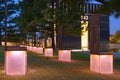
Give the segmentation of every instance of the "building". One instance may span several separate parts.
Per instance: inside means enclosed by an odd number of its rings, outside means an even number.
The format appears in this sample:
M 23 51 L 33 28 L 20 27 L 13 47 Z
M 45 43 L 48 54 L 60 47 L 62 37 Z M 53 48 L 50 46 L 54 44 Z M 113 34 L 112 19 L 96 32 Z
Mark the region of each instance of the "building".
M 93 2 L 95 3 L 88 3 L 84 4 L 84 5 L 83 9 L 85 13 L 84 17 L 83 15 L 79 16 L 81 17 L 81 21 L 80 22 L 82 28 L 83 26 L 82 35 L 80 36 L 73 36 L 69 34 L 70 35 L 65 35 L 63 32 L 59 32 L 59 30 L 57 34 L 63 34 L 60 36 L 57 35 L 57 48 L 60 48 L 59 45 L 63 47 L 60 49 L 68 49 L 77 50 L 75 49 L 80 50 L 80 49 L 85 50 L 89 50 L 90 48 L 90 32 L 93 31 L 94 31 L 94 29 L 98 29 L 99 28 L 95 28 L 92 30 L 91 31 L 91 26 L 95 24 L 97 22 L 93 22 L 89 21 L 93 19 L 89 19 L 91 18 L 91 15 L 95 15 L 97 14 L 93 14 L 94 11 L 99 9 L 102 5 L 103 4 L 99 3 Z M 98 27 L 99 25 L 100 37 L 101 37 L 99 41 L 100 41 L 101 44 L 99 45 L 103 47 L 100 47 L 105 50 L 103 51 L 108 50 L 109 46 L 110 45 L 103 45 L 106 44 L 104 43 L 109 44 L 109 37 L 108 39 L 109 35 L 109 16 L 107 15 L 97 15 L 99 16 L 100 16 L 99 21 L 97 25 Z M 61 41 L 59 37 L 63 38 L 61 39 Z M 61 31 L 60 28 L 58 29 Z M 92 25 L 90 24 L 93 23 Z M 105 48 L 106 47 L 108 48 Z

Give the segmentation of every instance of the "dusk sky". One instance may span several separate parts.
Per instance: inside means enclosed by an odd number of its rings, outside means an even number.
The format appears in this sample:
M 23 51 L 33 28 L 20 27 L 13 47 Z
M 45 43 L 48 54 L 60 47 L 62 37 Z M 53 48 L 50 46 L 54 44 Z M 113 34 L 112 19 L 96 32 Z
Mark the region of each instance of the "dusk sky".
M 116 30 L 120 30 L 120 17 L 116 19 L 114 16 L 110 16 L 110 34 L 114 34 Z
M 120 16 L 119 18 L 115 18 L 112 14 L 112 16 L 110 16 L 110 34 L 113 34 L 117 31 L 115 30 L 120 30 Z M 14 0 L 17 2 L 19 0 Z

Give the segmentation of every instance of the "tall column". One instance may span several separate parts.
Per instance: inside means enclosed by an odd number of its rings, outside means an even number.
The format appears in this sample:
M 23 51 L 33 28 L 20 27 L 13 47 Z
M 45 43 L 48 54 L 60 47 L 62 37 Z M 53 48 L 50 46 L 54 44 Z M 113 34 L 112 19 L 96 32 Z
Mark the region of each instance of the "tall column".
M 113 73 L 113 54 L 110 52 L 109 47 L 109 16 L 104 15 L 94 14 L 95 15 L 91 15 L 89 21 L 90 19 L 89 23 L 90 22 L 89 26 L 90 32 L 90 54 L 91 52 L 90 57 L 90 70 L 96 72 L 103 74 L 109 74 Z

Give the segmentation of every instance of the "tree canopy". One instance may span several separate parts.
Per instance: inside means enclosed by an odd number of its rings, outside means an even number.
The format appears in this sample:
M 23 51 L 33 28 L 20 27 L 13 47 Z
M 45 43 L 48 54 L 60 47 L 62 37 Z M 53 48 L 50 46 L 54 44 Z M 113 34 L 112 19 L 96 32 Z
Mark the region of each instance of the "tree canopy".
M 53 38 L 54 38 L 54 25 L 56 24 L 57 27 L 63 27 L 66 33 L 67 34 L 72 33 L 70 34 L 77 35 L 75 34 L 80 35 L 80 28 L 81 30 L 80 23 L 80 17 L 77 17 L 83 14 L 83 10 L 80 7 L 80 5 L 83 5 L 83 0 L 73 0 L 75 1 L 69 0 L 59 0 L 61 1 L 57 0 L 35 0 L 27 1 L 29 0 L 24 0 L 19 2 L 20 10 L 20 16 L 18 18 L 18 24 L 20 28 L 23 33 L 27 33 L 28 35 L 28 32 L 31 36 L 34 35 L 34 40 L 35 38 L 35 34 L 36 32 L 40 32 L 41 36 L 42 37 L 49 36 Z M 35 39 L 34 41 L 36 41 Z
M 83 8 L 79 6 L 83 6 L 84 3 L 83 0 L 73 0 L 75 1 L 69 0 L 62 0 L 59 5 L 56 9 L 56 23 L 58 27 L 62 27 L 64 29 L 64 33 L 66 34 L 79 35 L 80 37 L 81 32 L 80 32 L 82 28 L 81 29 L 80 22 L 80 16 L 83 15 L 84 15 Z
M 18 33 L 19 31 L 15 21 L 15 15 L 17 12 L 17 4 L 15 4 L 14 0 L 7 0 L 7 6 L 6 4 L 7 8 L 7 33 L 8 31 L 7 38 L 8 38 L 7 41 L 13 41 L 14 42 L 20 40 L 20 39 L 17 38 L 19 37 L 13 37 L 18 35 L 16 34 L 20 34 Z M 2 40 L 3 42 L 5 39 L 5 30 L 4 32 L 5 28 L 5 4 L 4 0 L 0 0 L 0 44 Z M 9 35 L 12 34 L 12 36 Z
M 8 33 L 11 34 L 16 34 L 21 35 L 25 37 L 27 37 L 29 36 L 36 41 L 35 39 L 36 35 L 36 32 L 39 32 L 39 35 L 41 35 L 41 37 L 50 36 L 50 37 L 54 37 L 54 29 L 55 31 L 54 25 L 56 25 L 56 27 L 62 27 L 64 31 L 65 34 L 69 34 L 70 33 L 73 35 L 79 35 L 82 33 L 80 32 L 83 28 L 80 25 L 80 17 L 77 17 L 83 15 L 84 15 L 83 8 L 85 1 L 91 1 L 89 0 L 53 0 L 25 0 L 19 1 L 19 15 L 17 18 L 17 25 L 16 25 L 14 21 L 16 19 L 12 16 L 15 12 L 16 14 L 16 7 L 17 7 L 13 0 L 7 0 L 8 12 L 8 19 L 7 21 L 9 25 L 8 26 Z M 95 0 L 100 2 L 103 3 L 103 4 L 99 11 L 100 13 L 109 14 L 115 13 L 116 18 L 117 17 L 120 16 L 120 9 L 119 0 Z M 0 31 L 3 31 L 4 29 L 4 0 L 0 1 Z M 19 27 L 20 28 L 16 28 L 16 27 L 14 27 L 18 25 Z M 11 40 L 9 37 L 11 35 L 8 35 L 8 40 L 10 39 Z M 1 33 L 2 35 L 2 32 Z
M 120 43 L 120 30 L 117 30 L 114 35 L 114 39 L 116 43 Z
M 102 4 L 103 2 L 103 4 L 100 10 L 100 13 L 108 14 L 109 15 L 114 14 L 117 19 L 120 15 L 120 3 L 119 5 L 120 1 L 120 0 L 95 0 L 101 2 Z

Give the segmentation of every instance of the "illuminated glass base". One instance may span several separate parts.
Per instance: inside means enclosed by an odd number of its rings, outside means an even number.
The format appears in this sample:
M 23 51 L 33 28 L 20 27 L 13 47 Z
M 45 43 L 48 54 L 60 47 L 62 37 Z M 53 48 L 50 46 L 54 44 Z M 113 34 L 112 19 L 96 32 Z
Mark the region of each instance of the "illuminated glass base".
M 26 51 L 5 51 L 5 74 L 8 75 L 25 75 L 26 71 L 27 63 L 27 55 Z
M 32 51 L 35 52 L 37 51 L 37 47 L 32 47 Z
M 42 47 L 38 47 L 36 53 L 43 54 L 43 48 Z
M 20 45 L 20 47 L 25 47 L 25 45 Z
M 46 55 L 44 56 L 48 56 L 52 57 L 53 55 L 53 48 L 45 48 L 44 54 Z
M 27 46 L 27 50 L 29 51 L 32 51 L 32 46 Z
M 90 70 L 96 72 L 103 74 L 112 74 L 113 72 L 113 55 L 103 55 L 91 54 L 90 57 Z
M 58 55 L 59 53 L 58 59 L 61 61 L 66 61 L 70 62 L 71 60 L 71 50 L 59 50 Z

